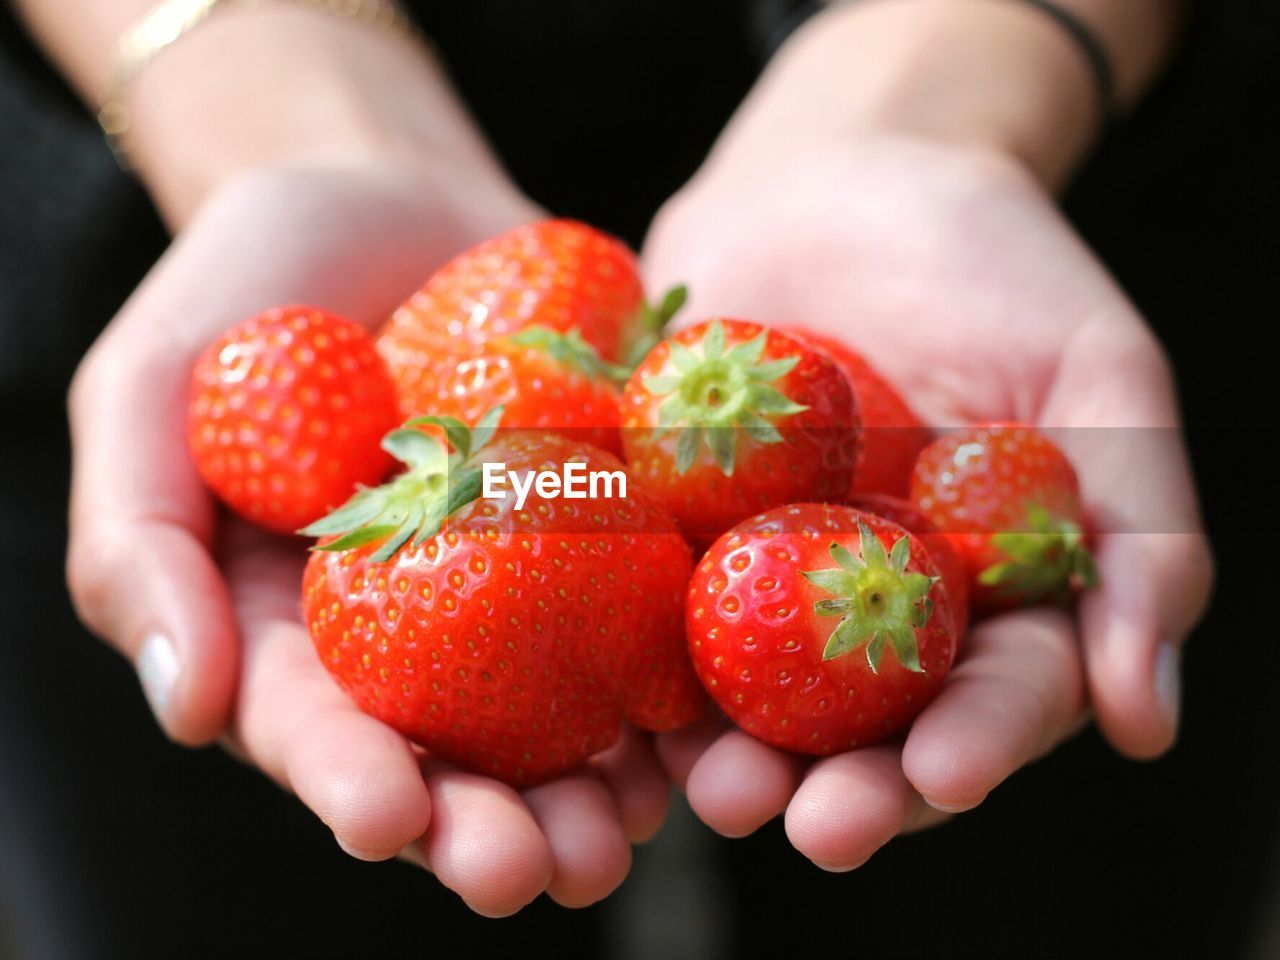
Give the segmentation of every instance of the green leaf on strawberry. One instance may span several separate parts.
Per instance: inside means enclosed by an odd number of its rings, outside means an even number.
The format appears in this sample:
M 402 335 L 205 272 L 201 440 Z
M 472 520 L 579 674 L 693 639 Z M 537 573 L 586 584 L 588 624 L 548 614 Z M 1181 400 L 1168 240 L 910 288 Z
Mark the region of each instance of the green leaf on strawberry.
M 991 545 L 1007 559 L 983 569 L 977 577 L 979 584 L 997 589 L 997 595 L 1029 603 L 1048 601 L 1064 603 L 1074 590 L 1092 588 L 1098 584 L 1097 568 L 1085 541 L 1084 531 L 1079 524 L 1069 520 L 1056 519 L 1043 507 L 1033 504 L 1027 508 L 1027 530 L 1023 532 L 1003 532 L 991 536 Z
M 879 539 L 864 522 L 859 522 L 859 558 L 835 541 L 830 544 L 830 553 L 837 566 L 833 568 L 801 572 L 803 576 L 820 589 L 837 597 L 818 601 L 812 607 L 818 616 L 841 618 L 828 639 L 822 655 L 823 660 L 832 660 L 863 647 L 872 672 L 878 672 L 887 644 L 902 665 L 913 672 L 922 672 L 915 632 L 927 624 L 933 610 L 929 594 L 937 578 L 906 571 L 911 559 L 909 537 L 902 536 L 887 554 Z
M 383 439 L 382 447 L 407 467 L 404 473 L 380 487 L 362 489 L 332 514 L 298 531 L 305 536 L 335 538 L 314 548 L 336 553 L 379 541 L 385 541 L 371 556 L 372 562 L 389 562 L 407 542 L 417 546 L 439 533 L 446 519 L 481 496 L 483 471 L 471 458 L 492 440 L 503 413 L 502 406 L 489 411 L 473 428 L 453 417 L 427 416 L 412 419 Z M 416 428 L 432 425 L 441 428 L 454 452 L 448 454 L 433 437 Z
M 626 364 L 629 369 L 635 369 L 655 345 L 661 341 L 670 322 L 685 304 L 688 296 L 688 288 L 682 284 L 669 289 L 656 306 L 648 302 L 643 303 L 640 310 L 637 324 L 639 331 L 635 339 L 626 352 Z
M 644 378 L 643 387 L 654 396 L 667 397 L 659 409 L 655 438 L 675 429 L 683 430 L 677 449 L 677 473 L 684 474 L 692 466 L 705 445 L 725 476 L 733 476 L 737 457 L 738 429 L 760 444 L 778 444 L 784 439 L 769 418 L 789 416 L 807 410 L 770 384 L 787 376 L 801 360 L 799 354 L 761 363 L 769 333 L 765 329 L 751 339 L 727 348 L 723 324 L 717 320 L 709 324 L 701 345 L 701 355 L 678 341 L 670 341 L 673 372 Z
M 586 341 L 577 327 L 565 333 L 540 324 L 526 328 L 513 336 L 511 340 L 519 345 L 534 348 L 569 366 L 593 378 L 606 380 L 619 384 L 625 383 L 631 372 L 630 367 L 605 361 L 591 344 Z

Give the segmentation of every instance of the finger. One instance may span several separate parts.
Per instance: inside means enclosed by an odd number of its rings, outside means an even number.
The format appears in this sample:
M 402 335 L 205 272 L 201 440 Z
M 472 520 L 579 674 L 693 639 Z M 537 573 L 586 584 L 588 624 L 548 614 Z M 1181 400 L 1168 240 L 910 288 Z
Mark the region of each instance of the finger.
M 1115 322 L 1085 325 L 1064 356 L 1061 375 L 1045 406 L 1045 423 L 1066 428 L 1053 433 L 1076 464 L 1093 527 L 1099 532 L 1097 554 L 1101 586 L 1081 600 L 1081 625 L 1092 701 L 1100 729 L 1119 750 L 1134 757 L 1152 757 L 1166 750 L 1176 737 L 1179 708 L 1179 648 L 1206 606 L 1213 578 L 1212 559 L 1202 531 L 1193 485 L 1181 436 L 1171 374 L 1158 346 L 1137 320 L 1117 330 Z
M 690 771 L 685 789 L 691 807 L 708 826 L 725 836 L 732 837 L 746 836 L 785 810 L 799 782 L 806 763 L 804 759 L 768 746 L 740 730 L 734 729 L 723 734 L 703 752 Z
M 1205 540 L 1201 535 L 1169 533 L 1161 534 L 1120 534 L 1104 538 L 1097 553 L 1100 587 L 1081 599 L 1080 615 L 1091 697 L 1097 723 L 1115 747 L 1133 758 L 1157 757 L 1171 746 L 1177 734 L 1180 708 L 1180 664 L 1182 644 L 1187 632 L 1203 613 L 1212 577 L 1212 563 Z
M 288 739 L 283 755 L 284 781 L 333 832 L 340 847 L 354 858 L 373 861 L 389 859 L 425 832 L 431 820 L 430 800 L 412 749 L 404 739 L 379 722 L 344 704 L 314 711 Z
M 616 805 L 624 832 L 631 843 L 644 843 L 653 837 L 661 827 L 670 802 L 671 784 L 656 755 L 652 736 L 627 727 L 615 745 L 592 759 L 589 764 L 608 788 Z
M 380 722 L 359 711 L 324 671 L 301 624 L 295 620 L 302 561 L 295 546 L 237 524 L 234 528 L 232 559 L 227 566 L 244 630 L 244 668 L 233 733 L 241 753 L 301 799 L 332 830 L 338 843 L 353 856 L 369 860 L 388 859 L 425 833 L 431 820 L 431 803 L 416 754 L 407 740 Z
M 210 741 L 224 728 L 231 709 L 238 663 L 238 647 L 228 593 L 208 549 L 215 511 L 186 455 L 184 418 L 186 385 L 182 348 L 158 335 L 149 340 L 120 329 L 102 340 L 78 373 L 69 404 L 74 450 L 67 577 L 72 597 L 83 621 L 136 664 L 148 701 L 167 734 L 182 742 L 195 744 Z
M 806 775 L 786 809 L 785 824 L 788 837 L 796 849 L 824 870 L 839 872 L 851 870 L 865 863 L 878 849 L 909 825 L 920 810 L 927 808 L 902 771 L 900 747 L 886 744 L 845 753 L 818 761 Z
M 702 718 L 678 730 L 658 735 L 656 739 L 657 755 L 671 782 L 680 789 L 685 789 L 689 775 L 698 759 L 731 725 L 724 715 L 709 709 Z
M 590 773 L 572 774 L 524 792 L 524 800 L 542 831 L 550 848 L 555 869 L 546 890 L 553 900 L 565 907 L 584 907 L 603 899 L 623 882 L 631 866 L 631 848 L 620 823 L 618 811 L 606 786 Z
M 510 916 L 536 898 L 552 881 L 556 864 L 549 844 L 528 808 L 512 788 L 491 779 L 432 762 L 427 768 L 427 782 L 431 797 L 432 821 L 426 835 L 418 844 L 430 870 L 446 886 L 458 894 L 472 910 L 486 917 Z
M 930 805 L 947 813 L 975 808 L 1009 774 L 1056 744 L 1074 725 L 1084 705 L 1083 681 L 1070 618 L 1058 611 L 1035 610 L 1005 615 L 982 623 L 973 630 L 966 656 L 953 670 L 940 694 L 913 723 L 903 749 L 902 768 L 908 780 Z

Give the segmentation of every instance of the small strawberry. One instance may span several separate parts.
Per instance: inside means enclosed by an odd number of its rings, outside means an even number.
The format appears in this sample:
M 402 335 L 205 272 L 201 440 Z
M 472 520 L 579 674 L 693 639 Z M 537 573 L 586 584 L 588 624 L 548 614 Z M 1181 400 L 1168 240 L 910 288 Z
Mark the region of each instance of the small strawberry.
M 188 431 L 190 453 L 205 483 L 233 509 L 266 529 L 291 533 L 346 500 L 357 485 L 381 482 L 393 463 L 379 445 L 381 437 L 398 422 L 394 386 L 367 333 L 355 323 L 313 307 L 290 306 L 270 310 L 231 329 L 203 352 L 194 365 Z
M 420 355 L 431 346 L 422 342 L 425 332 L 442 328 L 449 337 L 481 342 L 537 325 L 566 334 L 575 330 L 610 363 L 626 359 L 637 344 L 650 340 L 683 301 L 682 291 L 674 291 L 658 310 L 646 307 L 634 255 L 624 244 L 584 224 L 568 220 L 549 220 L 518 227 L 467 250 L 445 265 L 393 315 L 382 333 L 384 355 L 389 357 L 393 374 L 400 378 L 399 359 Z
M 332 675 L 361 708 L 443 758 L 521 787 L 545 781 L 613 743 L 624 719 L 650 730 L 674 729 L 698 716 L 705 703 L 685 650 L 681 617 L 692 558 L 671 517 L 654 498 L 630 481 L 623 496 L 577 499 L 545 494 L 534 475 L 573 463 L 626 476 L 619 460 L 591 446 L 541 431 L 495 431 L 496 417 L 490 415 L 473 431 L 450 417 L 428 417 L 406 426 L 442 428 L 456 452 L 451 455 L 418 428 L 391 432 L 385 445 L 408 465 L 407 471 L 381 488 L 362 491 L 340 510 L 309 528 L 323 540 L 308 562 L 303 582 L 303 611 L 317 652 Z M 485 464 L 503 464 L 511 479 L 500 498 L 482 498 Z M 526 480 L 528 499 L 518 506 L 510 487 Z
M 919 456 L 913 474 L 911 498 L 940 531 L 948 535 L 969 570 L 974 610 L 987 612 L 1046 601 L 1065 602 L 1075 589 L 1096 585 L 1096 572 L 1087 544 L 1084 517 L 1076 474 L 1064 453 L 1034 428 L 1017 423 L 991 423 L 961 429 L 932 442 Z
M 850 505 L 862 512 L 872 514 L 894 523 L 908 531 L 923 543 L 940 572 L 943 583 L 951 599 L 957 634 L 963 639 L 968 624 L 969 580 L 966 566 L 946 535 L 939 533 L 934 525 L 915 504 L 910 501 L 882 494 L 868 494 L 851 498 Z
M 405 419 L 430 413 L 475 423 L 489 409 L 503 406 L 505 426 L 549 429 L 620 455 L 619 416 L 619 391 L 612 381 L 625 379 L 625 370 L 602 360 L 575 330 L 565 334 L 535 325 L 512 335 L 479 342 L 457 339 L 441 328 L 424 327 L 414 340 L 384 335 L 376 342 L 390 369 L 394 370 L 401 414 Z
M 866 493 L 883 493 L 899 497 L 908 496 L 911 473 L 917 454 L 931 441 L 930 433 L 899 393 L 865 358 L 839 340 L 801 329 L 786 328 L 785 332 L 799 341 L 824 352 L 834 360 L 851 382 L 857 400 L 863 428 L 860 453 L 853 477 L 851 497 Z
M 690 538 L 705 544 L 737 521 L 774 506 L 803 499 L 838 500 L 846 495 L 858 450 L 858 413 L 849 383 L 832 360 L 786 336 L 749 321 L 718 319 L 684 330 L 656 346 L 635 371 L 624 390 L 622 405 L 624 451 L 633 470 L 667 503 Z
M 958 638 L 949 593 L 923 543 L 895 523 L 846 507 L 804 503 L 772 509 L 739 524 L 716 541 L 698 565 L 690 584 L 686 612 L 687 633 L 695 669 L 714 701 L 744 730 L 775 747 L 824 756 L 876 742 L 905 727 L 938 692 L 953 660 Z

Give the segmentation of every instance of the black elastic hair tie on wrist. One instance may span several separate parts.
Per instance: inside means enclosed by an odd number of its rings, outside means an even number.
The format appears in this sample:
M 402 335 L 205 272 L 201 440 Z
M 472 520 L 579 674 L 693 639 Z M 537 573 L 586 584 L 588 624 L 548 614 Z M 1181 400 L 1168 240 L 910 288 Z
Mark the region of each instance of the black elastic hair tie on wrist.
M 1116 89 L 1115 75 L 1109 54 L 1101 41 L 1089 26 L 1077 15 L 1052 0 L 1017 0 L 1041 11 L 1061 26 L 1080 48 L 1093 75 L 1099 107 L 1099 129 L 1103 134 L 1114 124 L 1120 113 Z M 791 4 L 769 35 L 766 44 L 766 59 L 772 56 L 794 32 L 814 15 L 826 9 L 844 5 L 858 0 L 804 0 Z
M 1119 114 L 1119 109 L 1114 72 L 1109 54 L 1096 34 L 1075 14 L 1051 0 L 1020 0 L 1025 3 L 1043 12 L 1065 29 L 1080 48 L 1088 63 L 1094 79 L 1099 107 L 1099 130 L 1104 133 L 1114 124 Z

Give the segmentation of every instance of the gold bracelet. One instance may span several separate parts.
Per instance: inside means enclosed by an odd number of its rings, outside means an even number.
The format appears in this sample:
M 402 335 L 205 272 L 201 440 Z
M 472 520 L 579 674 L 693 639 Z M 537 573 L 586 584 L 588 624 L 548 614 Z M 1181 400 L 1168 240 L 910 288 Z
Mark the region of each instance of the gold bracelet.
M 109 145 L 123 168 L 130 169 L 124 138 L 130 125 L 131 117 L 126 101 L 129 85 L 159 53 L 196 28 L 220 7 L 261 8 L 273 0 L 163 0 L 123 33 L 118 43 L 114 68 L 105 94 L 100 102 L 97 118 Z M 386 30 L 394 34 L 425 42 L 403 12 L 390 0 L 288 0 L 295 5 L 320 10 Z

